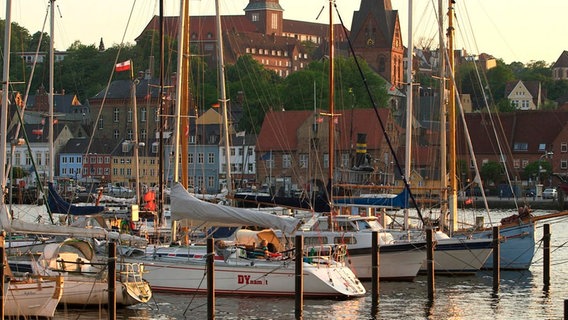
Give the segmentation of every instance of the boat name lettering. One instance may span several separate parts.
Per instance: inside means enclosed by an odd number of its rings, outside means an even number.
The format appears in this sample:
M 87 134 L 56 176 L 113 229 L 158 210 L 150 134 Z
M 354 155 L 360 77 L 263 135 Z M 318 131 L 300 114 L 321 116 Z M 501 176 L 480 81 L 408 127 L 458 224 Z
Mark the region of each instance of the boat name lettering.
M 261 279 L 251 280 L 251 276 L 249 275 L 237 275 L 238 279 L 238 284 L 244 284 L 249 285 L 253 284 L 260 285 L 267 285 L 267 281 L 265 279 L 263 280 Z

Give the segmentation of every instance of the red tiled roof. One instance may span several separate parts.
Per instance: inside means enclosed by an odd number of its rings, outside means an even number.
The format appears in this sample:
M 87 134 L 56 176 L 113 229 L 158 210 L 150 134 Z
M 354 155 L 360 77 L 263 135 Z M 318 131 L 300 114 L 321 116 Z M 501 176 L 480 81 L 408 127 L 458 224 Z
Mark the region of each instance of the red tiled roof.
M 266 113 L 257 141 L 256 151 L 259 152 L 287 150 L 291 150 L 295 149 L 298 143 L 297 138 L 297 133 L 298 129 L 307 118 L 313 115 L 313 111 L 270 111 Z

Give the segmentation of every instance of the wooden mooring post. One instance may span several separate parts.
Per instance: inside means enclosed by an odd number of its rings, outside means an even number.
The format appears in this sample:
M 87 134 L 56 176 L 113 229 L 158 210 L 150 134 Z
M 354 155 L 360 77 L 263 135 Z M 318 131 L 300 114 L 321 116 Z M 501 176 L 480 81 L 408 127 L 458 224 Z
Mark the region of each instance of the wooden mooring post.
M 371 318 L 376 319 L 378 315 L 379 290 L 379 275 L 380 267 L 379 269 L 380 260 L 379 233 L 376 231 L 372 231 L 372 255 L 371 260 L 372 266 L 372 284 L 371 288 L 372 306 L 372 313 Z
M 295 293 L 296 291 L 295 300 L 295 319 L 299 320 L 303 318 L 303 294 L 304 290 L 303 275 L 303 241 L 304 243 L 303 235 L 296 235 L 295 240 Z
M 544 290 L 548 290 L 550 283 L 550 243 L 551 239 L 550 224 L 544 224 L 543 239 L 544 248 L 543 253 L 543 278 Z
M 427 252 L 427 273 L 428 293 L 428 297 L 429 301 L 433 301 L 435 298 L 435 281 L 434 258 L 435 260 L 434 253 L 434 248 L 433 229 L 429 228 L 426 230 Z
M 214 238 L 207 238 L 207 257 L 206 261 L 207 275 L 207 318 L 210 320 L 215 319 L 215 272 L 214 263 L 215 259 L 214 244 Z
M 496 226 L 492 228 L 493 234 L 493 287 L 493 291 L 496 292 L 499 290 L 500 280 L 500 233 L 499 228 L 500 227 Z
M 108 243 L 108 320 L 116 320 L 116 259 L 116 244 L 113 240 Z

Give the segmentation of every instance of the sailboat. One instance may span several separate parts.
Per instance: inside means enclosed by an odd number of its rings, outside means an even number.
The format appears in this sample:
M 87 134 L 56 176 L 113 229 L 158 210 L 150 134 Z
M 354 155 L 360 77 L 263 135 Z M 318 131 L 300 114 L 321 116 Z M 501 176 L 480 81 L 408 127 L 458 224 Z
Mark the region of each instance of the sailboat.
M 280 241 L 273 228 L 285 234 L 292 232 L 299 225 L 299 220 L 291 217 L 277 216 L 268 213 L 207 202 L 199 199 L 190 194 L 182 184 L 178 182 L 178 171 L 174 168 L 174 184 L 170 190 L 172 221 L 184 220 L 190 226 L 197 229 L 206 228 L 232 227 L 233 232 L 225 235 L 222 242 L 218 242 L 215 254 L 215 294 L 249 294 L 255 296 L 295 296 L 295 284 L 290 279 L 294 278 L 296 263 L 302 263 L 304 272 L 304 296 L 309 297 L 348 298 L 363 296 L 366 291 L 358 279 L 344 262 L 336 261 L 332 254 L 312 256 L 310 260 L 296 261 L 285 253 L 288 245 Z M 149 273 L 146 277 L 155 290 L 165 291 L 205 293 L 208 289 L 203 277 L 205 273 L 207 252 L 205 246 L 198 241 L 206 238 L 202 238 L 188 246 L 177 246 L 148 248 L 144 251 L 139 251 L 128 248 L 125 252 L 131 255 L 126 260 L 144 262 L 145 268 Z M 253 247 L 263 239 L 270 241 L 275 249 L 281 252 L 279 256 L 258 258 L 247 255 L 247 247 Z M 188 34 L 185 20 L 188 15 L 187 1 L 183 1 L 180 14 L 180 44 L 184 44 L 183 37 Z M 219 6 L 216 0 L 218 46 L 222 44 Z M 261 231 L 241 230 L 247 226 L 260 227 Z M 178 159 L 179 149 L 176 142 L 174 159 Z M 179 119 L 179 98 L 175 108 Z M 176 130 L 176 141 L 180 130 Z M 178 86 L 178 93 L 184 85 Z M 141 256 L 135 257 L 138 252 Z
M 455 75 L 453 47 L 455 30 L 453 26 L 454 10 L 452 1 L 450 1 L 448 11 L 448 50 L 449 54 L 447 58 L 450 78 L 449 83 L 448 111 L 449 133 L 449 148 L 450 166 L 449 175 L 450 183 L 449 188 L 450 192 L 448 201 L 450 217 L 449 226 L 449 232 L 452 236 L 460 238 L 492 239 L 492 229 L 481 226 L 472 232 L 468 230 L 458 230 L 457 207 L 457 188 L 456 151 L 456 130 L 458 114 L 456 104 L 461 102 L 456 97 Z M 526 270 L 530 268 L 535 251 L 535 238 L 536 220 L 532 216 L 529 207 L 521 207 L 512 219 L 503 219 L 499 227 L 500 245 L 500 268 L 511 270 Z M 491 254 L 486 261 L 482 268 L 493 269 L 493 258 Z M 470 140 L 468 140 L 469 150 L 474 154 Z M 464 122 L 464 129 L 467 134 L 467 128 Z
M 47 243 L 43 245 L 41 260 L 37 261 L 32 257 L 22 256 L 9 258 L 11 268 L 31 270 L 34 275 L 38 275 L 39 279 L 50 276 L 59 276 L 70 283 L 68 291 L 62 293 L 58 298 L 64 297 L 63 302 L 85 305 L 96 305 L 108 303 L 108 291 L 107 276 L 102 276 L 106 271 L 104 265 L 95 259 L 95 250 L 86 241 L 77 239 L 102 240 L 106 241 L 123 239 L 146 243 L 147 240 L 132 236 L 108 231 L 103 228 L 64 226 L 24 222 L 17 219 L 10 219 L 6 206 L 3 201 L 0 207 L 0 224 L 5 231 L 15 233 L 48 235 L 53 237 L 64 236 L 72 239 L 57 243 Z M 142 279 L 143 271 L 139 265 L 118 263 L 117 287 L 124 287 L 129 289 L 122 291 L 117 291 L 117 301 L 126 304 L 132 304 L 146 302 L 151 296 L 151 287 Z M 7 125 L 7 117 L 3 114 L 0 132 L 5 132 Z M 6 179 L 4 164 L 0 170 L 0 177 L 4 186 Z M 0 147 L 4 158 L 6 148 L 5 139 L 2 139 Z M 52 0 L 51 7 L 51 17 L 53 26 L 54 5 Z M 53 134 L 53 121 L 50 121 L 50 136 Z M 50 137 L 50 150 L 53 152 L 53 141 Z M 53 84 L 53 72 L 50 72 L 50 83 Z M 51 37 L 51 52 L 53 52 L 53 37 Z M 63 248 L 74 248 L 66 253 Z M 82 242 L 83 245 L 71 246 Z M 5 110 L 8 104 L 4 103 Z M 53 167 L 50 172 L 53 176 Z M 52 110 L 50 106 L 50 113 L 52 116 Z M 65 205 L 62 201 L 58 204 Z M 68 210 L 73 209 L 69 205 Z M 5 133 L 0 135 L 6 137 Z M 64 213 L 72 213 L 68 211 Z

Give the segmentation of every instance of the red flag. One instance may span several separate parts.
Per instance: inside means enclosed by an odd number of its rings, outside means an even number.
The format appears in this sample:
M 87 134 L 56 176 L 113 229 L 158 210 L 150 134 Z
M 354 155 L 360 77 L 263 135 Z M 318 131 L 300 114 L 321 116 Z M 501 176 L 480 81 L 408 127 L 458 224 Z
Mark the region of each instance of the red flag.
M 393 85 L 390 87 L 390 91 L 395 91 L 396 88 L 395 85 Z
M 115 65 L 115 71 L 118 72 L 126 71 L 130 70 L 131 66 L 131 64 L 130 60 L 129 60 L 122 62 Z
M 323 123 L 323 117 L 318 117 L 316 121 L 318 123 Z
M 220 106 L 220 104 L 218 103 L 212 104 L 212 107 L 215 108 L 219 108 Z
M 53 121 L 53 124 L 57 124 L 58 123 L 58 119 L 55 118 Z
M 184 131 L 185 137 L 187 137 L 189 136 L 189 125 L 187 125 L 185 129 L 185 133 Z

